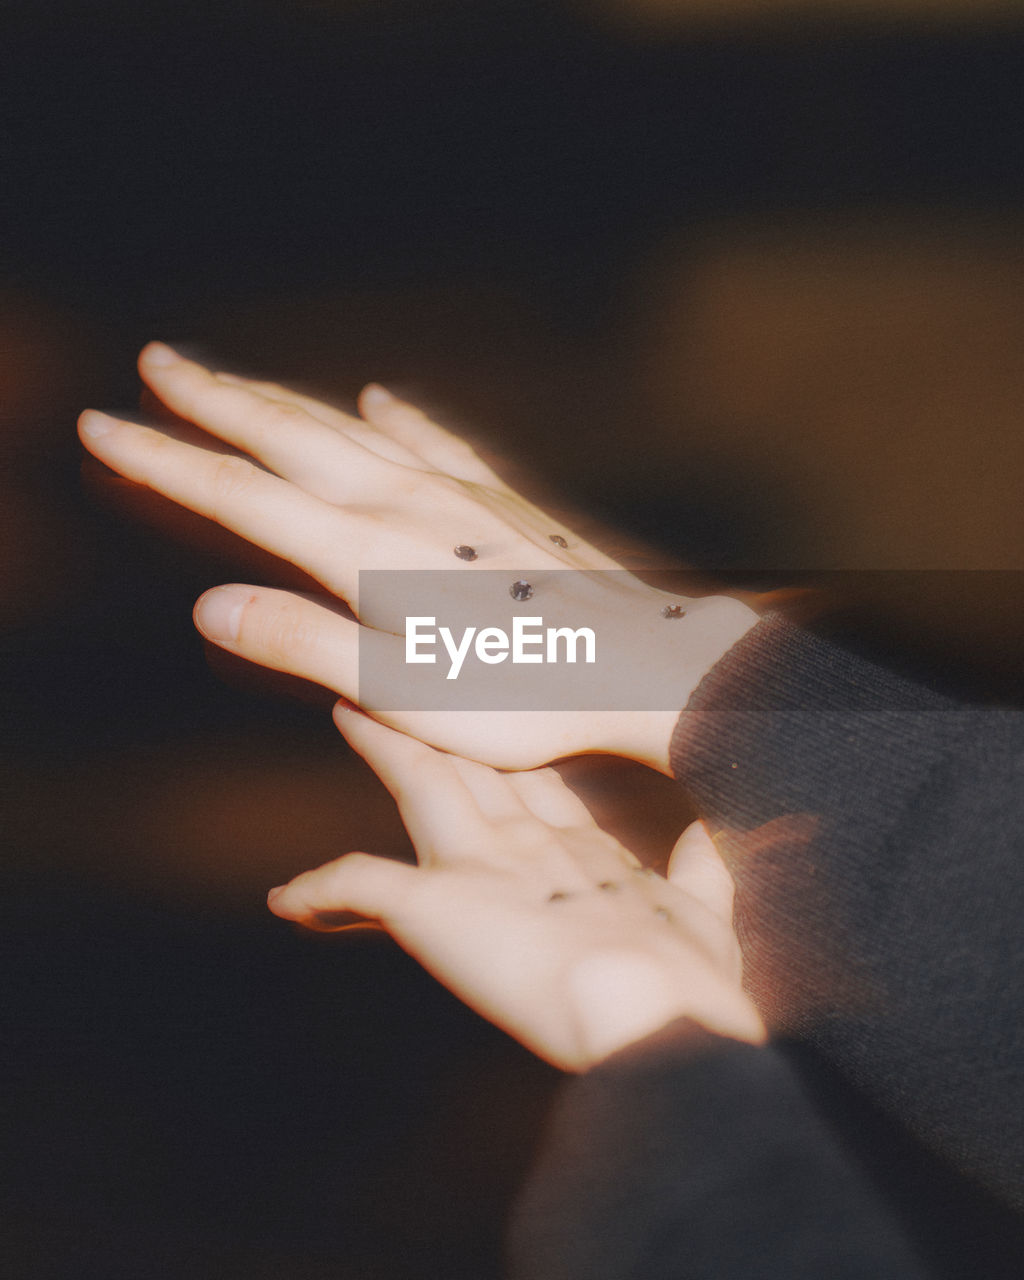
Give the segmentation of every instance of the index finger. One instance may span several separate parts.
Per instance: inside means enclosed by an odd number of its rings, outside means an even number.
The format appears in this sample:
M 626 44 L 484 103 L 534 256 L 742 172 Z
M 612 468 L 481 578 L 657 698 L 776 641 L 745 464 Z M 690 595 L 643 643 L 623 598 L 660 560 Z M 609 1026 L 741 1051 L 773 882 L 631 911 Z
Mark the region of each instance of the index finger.
M 453 758 L 340 702 L 335 708 L 334 721 L 345 739 L 369 764 L 396 801 L 401 817 L 423 863 L 431 863 L 469 856 L 477 857 L 487 846 L 488 824 L 474 795 L 455 766 Z
M 83 442 L 92 454 L 127 478 L 145 485 L 185 507 L 215 521 L 231 531 L 302 568 L 356 608 L 359 563 L 365 563 L 370 527 L 340 508 L 263 469 L 249 459 L 181 442 L 154 430 L 90 410 L 80 415 L 79 424 Z

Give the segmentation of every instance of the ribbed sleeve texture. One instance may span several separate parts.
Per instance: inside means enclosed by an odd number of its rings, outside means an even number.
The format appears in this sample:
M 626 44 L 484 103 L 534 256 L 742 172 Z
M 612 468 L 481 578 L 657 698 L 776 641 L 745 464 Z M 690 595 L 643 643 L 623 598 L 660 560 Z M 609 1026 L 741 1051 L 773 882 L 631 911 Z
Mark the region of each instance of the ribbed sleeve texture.
M 518 1280 L 676 1280 L 686 1276 L 722 1280 L 855 1280 L 894 1275 L 916 1280 L 927 1275 L 879 1198 L 841 1153 L 779 1053 L 711 1036 L 692 1024 L 681 1022 L 597 1067 L 564 1090 L 551 1121 L 548 1143 L 523 1203 L 512 1275 Z
M 1024 1066 L 1022 834 L 1024 830 L 1024 718 L 1017 710 L 960 705 L 771 617 L 735 645 L 695 692 L 674 734 L 670 756 L 676 775 L 692 792 L 737 883 L 736 920 L 745 955 L 745 979 L 777 1042 L 760 1049 L 713 1037 L 684 1020 L 564 1084 L 512 1229 L 512 1275 L 519 1280 L 624 1280 L 840 1277 L 1018 1277 L 1024 1274 Z

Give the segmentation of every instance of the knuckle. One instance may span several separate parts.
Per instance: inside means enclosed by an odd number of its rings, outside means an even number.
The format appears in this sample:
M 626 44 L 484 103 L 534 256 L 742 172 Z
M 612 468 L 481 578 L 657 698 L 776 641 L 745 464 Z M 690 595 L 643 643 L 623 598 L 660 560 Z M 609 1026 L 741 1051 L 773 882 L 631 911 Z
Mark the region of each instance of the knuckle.
M 394 525 L 395 511 L 396 504 L 407 503 L 422 498 L 427 491 L 428 480 L 425 473 L 401 463 L 392 463 L 384 460 L 384 473 L 378 473 L 381 486 L 386 486 L 387 501 L 376 503 L 364 509 L 366 515 L 372 520 L 386 527 Z
M 250 603 L 243 611 L 241 626 L 243 636 L 248 632 L 248 638 L 254 649 L 275 665 L 290 665 L 312 648 L 313 636 L 311 628 L 287 607 L 280 607 L 265 611 Z
M 222 500 L 231 500 L 248 492 L 256 476 L 256 471 L 252 464 L 245 459 L 234 455 L 226 455 L 216 460 L 211 477 L 211 487 L 215 498 Z
M 156 464 L 167 455 L 171 448 L 172 442 L 163 432 L 152 427 L 144 426 L 137 428 L 136 438 L 139 447 L 138 451 L 141 458 L 147 464 Z
M 288 428 L 309 417 L 301 406 L 289 401 L 275 400 L 267 402 L 265 406 L 261 406 L 260 415 L 261 425 L 271 429 Z
M 446 433 L 447 437 L 445 441 L 447 447 L 454 457 L 462 461 L 474 461 L 479 460 L 479 456 L 475 448 L 466 440 L 460 437 Z
M 338 873 L 357 872 L 374 866 L 376 862 L 375 856 L 361 851 L 347 853 L 339 858 L 332 864 Z

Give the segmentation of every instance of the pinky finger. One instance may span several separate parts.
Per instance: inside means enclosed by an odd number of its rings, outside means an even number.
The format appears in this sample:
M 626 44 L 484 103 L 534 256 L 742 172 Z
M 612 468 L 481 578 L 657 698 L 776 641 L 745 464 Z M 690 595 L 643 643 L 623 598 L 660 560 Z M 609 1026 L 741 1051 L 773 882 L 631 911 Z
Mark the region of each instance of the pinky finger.
M 580 827 L 591 828 L 596 825 L 590 812 L 579 798 L 562 779 L 555 769 L 544 768 L 508 774 L 508 781 L 528 809 L 537 817 L 555 827 L 564 828 Z
M 268 908 L 276 915 L 314 928 L 323 926 L 325 913 L 352 912 L 387 924 L 389 919 L 400 912 L 418 888 L 421 871 L 406 864 L 360 852 L 353 852 L 300 875 L 285 885 L 271 889 L 268 895 Z

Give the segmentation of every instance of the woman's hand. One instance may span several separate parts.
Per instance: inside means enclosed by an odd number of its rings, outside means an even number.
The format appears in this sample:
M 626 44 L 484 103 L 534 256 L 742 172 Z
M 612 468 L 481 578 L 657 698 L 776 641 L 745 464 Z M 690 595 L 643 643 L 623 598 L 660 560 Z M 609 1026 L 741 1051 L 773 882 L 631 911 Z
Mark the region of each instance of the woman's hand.
M 149 388 L 169 410 L 216 438 L 206 446 L 88 410 L 79 421 L 83 443 L 103 463 L 302 568 L 351 608 L 359 622 L 304 597 L 263 587 L 234 585 L 217 588 L 199 599 L 194 618 L 207 639 L 254 662 L 313 680 L 357 700 L 359 624 L 374 629 L 400 662 L 406 621 L 400 600 L 364 607 L 359 598 L 359 570 L 458 570 L 470 592 L 476 570 L 501 570 L 510 580 L 548 570 L 604 570 L 622 567 L 512 491 L 468 446 L 380 388 L 367 388 L 360 401 L 361 420 L 277 386 L 213 372 L 153 343 L 140 356 L 140 371 Z M 575 591 L 625 634 L 614 665 L 626 678 L 641 670 L 667 697 L 661 711 L 506 711 L 475 715 L 445 711 L 398 712 L 368 705 L 369 712 L 440 747 L 505 767 L 528 768 L 562 755 L 598 750 L 631 756 L 668 772 L 668 745 L 675 720 L 701 677 L 757 619 L 752 610 L 724 596 L 686 602 L 685 616 L 666 623 L 660 610 L 678 600 L 625 573 L 560 575 L 545 604 L 553 612 L 572 618 Z M 472 563 L 457 556 L 455 547 L 476 550 Z
M 394 796 L 419 856 L 418 868 L 357 852 L 348 854 L 271 891 L 268 904 L 277 915 L 320 929 L 333 912 L 354 911 L 378 920 L 403 947 L 464 1001 L 553 1065 L 579 1071 L 684 1015 L 715 1032 L 757 1044 L 765 1039 L 764 1025 L 740 983 L 741 957 L 731 922 L 733 883 L 701 824 L 690 826 L 673 851 L 667 880 L 644 870 L 620 843 L 597 827 L 584 806 L 552 770 L 507 774 L 436 750 L 341 706 L 334 717 L 347 740 L 369 762 Z

